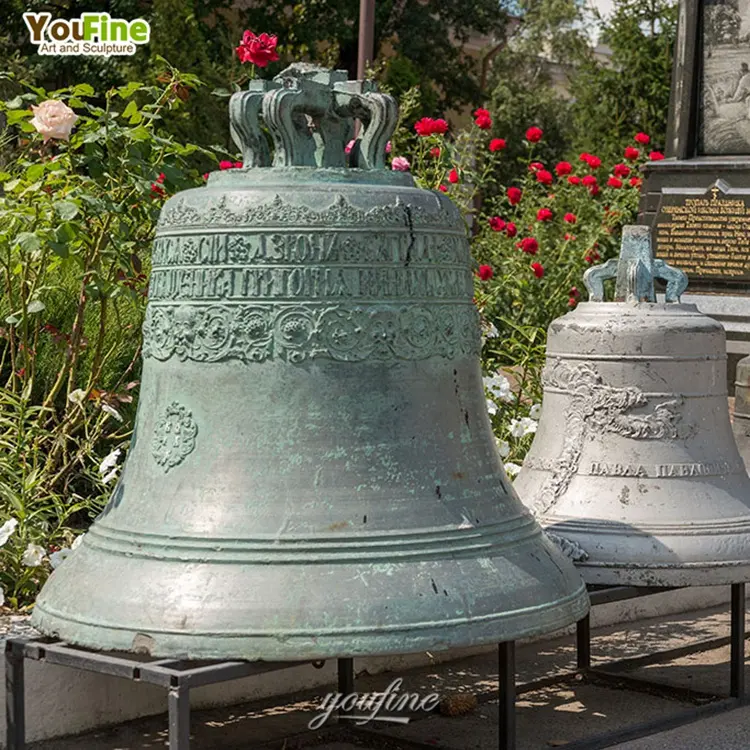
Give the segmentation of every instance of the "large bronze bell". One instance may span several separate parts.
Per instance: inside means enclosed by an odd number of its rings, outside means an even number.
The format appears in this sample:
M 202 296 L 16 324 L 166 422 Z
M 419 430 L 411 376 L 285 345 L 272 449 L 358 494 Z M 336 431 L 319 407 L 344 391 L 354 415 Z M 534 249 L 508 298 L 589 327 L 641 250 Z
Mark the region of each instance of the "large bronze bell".
M 578 569 L 588 583 L 674 586 L 733 583 L 750 580 L 750 483 L 733 439 L 727 406 L 725 334 L 720 324 L 698 312 L 695 306 L 677 303 L 688 282 L 684 274 L 653 258 L 648 227 L 625 227 L 620 259 L 586 271 L 585 280 L 591 301 L 551 323 L 548 338 L 542 413 L 535 440 L 515 484 L 521 498 L 533 509 L 543 526 L 577 558 Z M 603 280 L 616 277 L 616 302 L 603 302 Z M 655 303 L 653 277 L 667 280 L 666 303 Z
M 171 197 L 162 212 L 154 246 L 149 305 L 144 330 L 144 370 L 134 438 L 120 480 L 109 503 L 80 546 L 51 577 L 36 603 L 32 622 L 42 631 L 90 648 L 138 650 L 161 656 L 287 660 L 418 651 L 511 640 L 560 628 L 585 615 L 589 602 L 580 576 L 524 508 L 504 475 L 488 420 L 479 361 L 480 336 L 465 229 L 459 213 L 445 196 L 415 188 L 411 175 L 385 169 L 385 147 L 396 121 L 395 102 L 366 83 L 347 81 L 345 73 L 296 66 L 233 97 L 230 107 L 233 134 L 244 152 L 246 168 L 211 174 L 207 186 Z M 348 168 L 343 160 L 356 116 L 363 125 Z M 260 111 L 275 144 L 273 168 L 258 118 Z

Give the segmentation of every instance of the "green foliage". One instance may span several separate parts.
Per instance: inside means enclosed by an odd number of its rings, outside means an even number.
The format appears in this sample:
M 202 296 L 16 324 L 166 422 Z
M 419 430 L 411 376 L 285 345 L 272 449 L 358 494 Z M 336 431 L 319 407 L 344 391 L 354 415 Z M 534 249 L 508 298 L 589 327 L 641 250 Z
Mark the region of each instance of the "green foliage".
M 604 25 L 601 41 L 612 49 L 612 58 L 607 64 L 592 59 L 583 65 L 574 79 L 571 91 L 574 98 L 573 113 L 574 146 L 581 151 L 596 150 L 602 157 L 617 158 L 622 143 L 641 130 L 648 133 L 657 146 L 665 144 L 671 79 L 673 49 L 676 32 L 677 6 L 675 0 L 616 0 L 612 16 Z
M 198 154 L 215 162 L 217 157 L 192 145 L 183 145 L 163 132 L 163 116 L 181 105 L 180 87 L 192 90 L 201 83 L 194 77 L 171 70 L 160 87 L 133 82 L 98 95 L 89 84 L 81 84 L 52 92 L 11 79 L 12 98 L 0 104 L 6 124 L 0 143 L 15 156 L 0 174 L 0 379 L 0 523 L 15 519 L 18 525 L 0 551 L 0 584 L 13 607 L 28 603 L 48 572 L 53 548 L 70 546 L 77 529 L 83 529 L 101 507 L 113 467 L 99 472 L 102 455 L 128 446 L 138 382 L 141 326 L 145 303 L 148 253 L 158 213 L 166 194 L 203 182 L 188 161 Z M 77 117 L 69 138 L 59 130 L 43 141 L 39 123 L 29 107 L 50 100 L 65 104 Z

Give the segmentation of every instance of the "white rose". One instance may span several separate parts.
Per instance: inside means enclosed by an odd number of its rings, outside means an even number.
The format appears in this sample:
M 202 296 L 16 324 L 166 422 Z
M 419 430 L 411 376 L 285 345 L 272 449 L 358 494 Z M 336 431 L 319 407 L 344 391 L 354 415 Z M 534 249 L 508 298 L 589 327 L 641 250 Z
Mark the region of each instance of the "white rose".
M 31 109 L 34 115 L 30 122 L 38 132 L 42 135 L 45 142 L 51 139 L 68 140 L 78 116 L 64 102 L 56 100 L 47 100 L 36 106 L 32 105 Z
M 18 522 L 15 518 L 11 518 L 3 524 L 0 528 L 0 546 L 4 545 L 8 540 L 17 526 L 18 526 Z
M 515 477 L 521 470 L 521 466 L 515 463 L 509 462 L 504 464 L 504 469 L 509 478 Z
M 45 548 L 37 544 L 30 543 L 24 552 L 21 559 L 22 564 L 29 567 L 36 567 L 42 564 L 45 553 Z

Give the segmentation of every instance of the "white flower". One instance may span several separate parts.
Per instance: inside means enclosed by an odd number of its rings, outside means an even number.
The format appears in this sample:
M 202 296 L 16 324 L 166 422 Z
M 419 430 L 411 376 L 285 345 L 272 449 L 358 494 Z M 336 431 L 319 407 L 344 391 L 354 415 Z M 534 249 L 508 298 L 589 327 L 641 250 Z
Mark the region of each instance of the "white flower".
M 515 419 L 511 421 L 509 431 L 512 436 L 517 439 L 536 432 L 538 424 L 535 420 L 528 417 L 524 417 L 520 419 Z
M 486 399 L 487 412 L 491 415 L 496 415 L 498 410 L 497 406 L 494 401 L 490 399 Z
M 50 139 L 68 140 L 78 116 L 64 102 L 57 100 L 47 100 L 36 106 L 31 107 L 34 116 L 30 121 L 32 125 L 43 137 L 44 143 Z
M 99 472 L 102 476 L 106 474 L 116 467 L 122 451 L 118 448 L 105 457 L 99 467 Z
M 409 171 L 411 166 L 409 161 L 404 157 L 398 156 L 393 158 L 391 163 L 391 167 L 393 171 Z
M 29 543 L 21 558 L 21 562 L 28 567 L 36 567 L 42 564 L 45 553 L 45 548 L 37 544 Z
M 86 534 L 85 533 L 80 535 L 75 539 L 71 545 L 71 550 L 75 550 L 82 544 L 83 540 L 83 539 Z
M 11 518 L 3 524 L 0 528 L 0 546 L 3 546 L 8 540 L 18 525 L 18 521 L 14 518 Z
M 483 319 L 481 322 L 481 329 L 483 340 L 489 338 L 495 338 L 499 337 L 499 333 L 497 329 L 493 323 L 489 321 Z
M 109 473 L 102 477 L 101 481 L 105 484 L 110 483 L 114 479 L 115 479 L 119 471 L 119 467 L 116 467 L 109 472 Z
M 529 413 L 529 417 L 534 420 L 539 420 L 541 414 L 542 408 L 541 404 L 534 404 L 531 408 Z
M 121 422 L 124 420 L 117 410 L 105 403 L 102 402 L 101 409 L 108 414 L 114 417 Z
M 514 396 L 511 387 L 510 381 L 504 376 L 500 374 L 495 374 L 491 377 L 483 377 L 484 388 L 496 399 L 507 402 L 514 401 Z
M 511 478 L 515 477 L 521 470 L 522 467 L 515 463 L 509 462 L 504 464 L 504 468 L 507 475 Z
M 82 404 L 85 396 L 86 395 L 86 391 L 82 389 L 77 389 L 68 394 L 68 400 L 76 404 Z
M 4 591 L 2 587 L 0 587 L 0 606 L 3 606 L 5 601 Z
M 53 569 L 57 568 L 71 553 L 71 549 L 67 548 L 62 548 L 57 551 L 50 554 L 49 559 L 51 565 Z
M 496 441 L 498 452 L 501 458 L 505 458 L 509 455 L 510 451 L 510 446 L 508 442 L 500 439 L 496 437 Z

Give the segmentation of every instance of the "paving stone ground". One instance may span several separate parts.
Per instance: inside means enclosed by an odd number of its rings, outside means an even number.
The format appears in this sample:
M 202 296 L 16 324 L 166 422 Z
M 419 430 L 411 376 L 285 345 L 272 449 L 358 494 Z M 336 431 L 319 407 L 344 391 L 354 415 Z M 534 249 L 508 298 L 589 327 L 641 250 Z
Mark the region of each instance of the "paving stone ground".
M 404 678 L 403 691 L 448 695 L 460 692 L 479 695 L 479 706 L 466 715 L 452 718 L 435 714 L 417 716 L 405 726 L 379 723 L 354 733 L 348 727 L 328 726 L 315 733 L 306 728 L 327 689 L 227 708 L 197 711 L 193 715 L 191 750 L 295 750 L 300 747 L 321 750 L 496 750 L 498 705 L 493 700 L 497 685 L 497 660 L 494 653 L 398 674 L 358 675 L 356 685 L 358 692 L 382 690 L 396 677 Z M 575 745 L 585 739 L 643 722 L 670 717 L 705 702 L 697 693 L 724 694 L 728 688 L 728 647 L 691 654 L 664 664 L 641 667 L 626 673 L 632 677 L 644 677 L 664 683 L 664 689 L 645 693 L 624 685 L 570 678 L 567 682 L 543 686 L 520 695 L 517 704 L 517 750 L 538 750 Z M 594 666 L 616 659 L 629 658 L 710 638 L 729 635 L 729 614 L 722 609 L 642 621 L 595 631 L 593 640 Z M 743 708 L 660 734 L 615 745 L 618 750 L 750 750 L 750 708 Z M 30 750 L 150 750 L 167 746 L 166 717 L 158 716 L 75 737 L 37 743 Z M 570 636 L 524 646 L 517 651 L 518 683 L 526 684 L 575 670 L 574 638 Z

